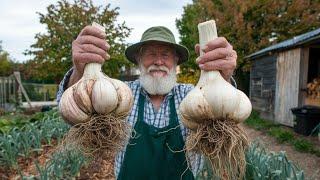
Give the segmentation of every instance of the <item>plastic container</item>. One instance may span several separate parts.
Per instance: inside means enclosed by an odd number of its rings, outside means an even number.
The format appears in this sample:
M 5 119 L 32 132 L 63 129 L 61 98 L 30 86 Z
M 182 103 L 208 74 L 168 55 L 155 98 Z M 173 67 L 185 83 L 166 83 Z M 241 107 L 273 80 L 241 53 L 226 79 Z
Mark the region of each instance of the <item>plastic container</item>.
M 316 106 L 305 105 L 305 106 L 294 108 L 291 109 L 292 113 L 296 116 L 296 118 L 294 122 L 294 131 L 300 134 L 307 135 L 307 136 L 311 134 L 312 130 L 320 123 L 320 107 Z

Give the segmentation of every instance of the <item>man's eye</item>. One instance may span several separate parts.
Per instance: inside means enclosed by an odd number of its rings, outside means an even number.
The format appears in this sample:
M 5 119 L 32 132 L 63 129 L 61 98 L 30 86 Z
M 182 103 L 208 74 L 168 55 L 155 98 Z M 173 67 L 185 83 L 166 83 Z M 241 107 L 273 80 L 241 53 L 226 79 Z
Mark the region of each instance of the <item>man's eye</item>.
M 164 58 L 168 58 L 169 56 L 169 54 L 164 54 L 162 55 Z
M 156 56 L 156 53 L 149 53 L 149 56 Z

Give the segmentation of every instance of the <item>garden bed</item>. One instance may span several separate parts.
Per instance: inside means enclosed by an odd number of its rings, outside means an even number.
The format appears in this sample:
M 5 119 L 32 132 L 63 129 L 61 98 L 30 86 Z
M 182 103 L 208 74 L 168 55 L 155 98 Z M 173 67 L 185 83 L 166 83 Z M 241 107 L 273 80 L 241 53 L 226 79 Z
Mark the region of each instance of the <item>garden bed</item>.
M 56 152 L 57 146 L 62 139 L 65 133 L 69 130 L 69 126 L 63 121 L 55 110 L 48 112 L 26 117 L 26 121 L 22 125 L 17 122 L 10 125 L 6 124 L 5 130 L 0 135 L 0 162 L 1 166 L 0 171 L 0 179 L 20 179 L 25 178 L 48 179 L 68 179 L 72 178 L 79 179 L 114 179 L 113 159 L 107 159 L 103 155 L 98 157 L 98 159 L 91 159 L 85 156 L 80 152 L 74 149 L 70 149 L 62 152 Z M 304 173 L 297 167 L 287 159 L 285 153 L 270 153 L 256 144 L 252 144 L 246 154 L 247 166 L 246 179 L 265 179 L 280 178 L 303 179 Z M 204 168 L 199 175 L 197 179 L 212 179 L 213 176 L 208 169 Z

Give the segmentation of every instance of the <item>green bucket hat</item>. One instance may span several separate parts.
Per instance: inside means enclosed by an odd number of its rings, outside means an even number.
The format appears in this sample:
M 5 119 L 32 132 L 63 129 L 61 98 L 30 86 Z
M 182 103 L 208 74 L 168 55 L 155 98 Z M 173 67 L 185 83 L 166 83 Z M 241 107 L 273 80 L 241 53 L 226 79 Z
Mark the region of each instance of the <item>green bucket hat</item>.
M 152 27 L 146 30 L 143 34 L 141 38 L 140 42 L 133 44 L 130 46 L 126 48 L 125 53 L 126 56 L 128 60 L 129 60 L 135 64 L 137 64 L 136 55 L 139 51 L 142 45 L 143 45 L 150 42 L 158 42 L 168 44 L 174 47 L 179 57 L 178 65 L 188 60 L 189 54 L 189 53 L 188 49 L 184 46 L 180 45 L 175 42 L 175 39 L 173 34 L 168 28 L 161 26 L 155 26 L 157 27 Z

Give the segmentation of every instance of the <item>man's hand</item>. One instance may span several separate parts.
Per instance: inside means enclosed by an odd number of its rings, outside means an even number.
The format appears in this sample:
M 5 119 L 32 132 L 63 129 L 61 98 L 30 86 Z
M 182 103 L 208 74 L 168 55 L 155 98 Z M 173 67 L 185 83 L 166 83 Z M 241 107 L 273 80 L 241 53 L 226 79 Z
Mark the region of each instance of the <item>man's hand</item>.
M 223 37 L 219 37 L 207 43 L 205 47 L 201 49 L 204 53 L 203 55 L 197 58 L 197 62 L 199 65 L 200 69 L 208 71 L 217 70 L 219 70 L 226 81 L 230 82 L 230 80 L 231 76 L 232 76 L 237 64 L 237 54 L 235 50 L 234 52 L 232 45 Z M 198 55 L 200 54 L 200 46 L 198 43 L 195 47 L 195 49 Z
M 105 32 L 102 31 L 92 26 L 86 26 L 80 33 L 77 38 L 77 39 L 73 41 L 72 46 L 72 53 L 73 67 L 74 69 L 69 81 L 68 86 L 70 86 L 76 82 L 82 77 L 85 65 L 92 62 L 102 63 L 110 58 L 110 56 L 107 52 L 110 47 L 110 45 L 105 41 L 106 36 Z

